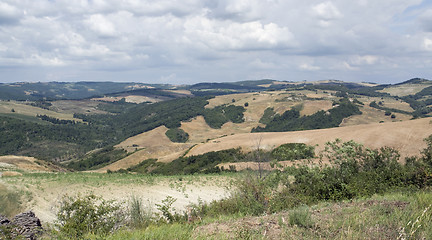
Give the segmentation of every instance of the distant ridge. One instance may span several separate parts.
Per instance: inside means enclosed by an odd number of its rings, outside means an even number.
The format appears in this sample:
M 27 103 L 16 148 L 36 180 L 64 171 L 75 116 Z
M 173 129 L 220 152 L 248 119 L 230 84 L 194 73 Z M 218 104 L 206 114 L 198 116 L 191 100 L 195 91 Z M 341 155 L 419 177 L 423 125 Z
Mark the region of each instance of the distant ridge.
M 432 84 L 432 81 L 427 79 L 421 78 L 412 78 L 412 79 L 399 83 L 393 85 L 397 85 L 412 84 Z

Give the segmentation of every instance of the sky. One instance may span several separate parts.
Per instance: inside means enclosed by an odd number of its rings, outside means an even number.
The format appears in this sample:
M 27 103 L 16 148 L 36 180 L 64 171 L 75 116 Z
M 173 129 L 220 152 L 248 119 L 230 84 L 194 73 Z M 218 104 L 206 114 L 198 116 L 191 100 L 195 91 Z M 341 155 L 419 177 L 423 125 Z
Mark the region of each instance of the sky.
M 432 0 L 334 0 L 322 1 L 308 0 L 302 1 L 284 0 L 0 0 L 0 82 L 93 81 L 108 81 L 186 84 L 201 82 L 225 82 L 245 80 L 270 79 L 293 81 L 334 79 L 355 82 L 398 83 L 415 77 L 432 79 Z

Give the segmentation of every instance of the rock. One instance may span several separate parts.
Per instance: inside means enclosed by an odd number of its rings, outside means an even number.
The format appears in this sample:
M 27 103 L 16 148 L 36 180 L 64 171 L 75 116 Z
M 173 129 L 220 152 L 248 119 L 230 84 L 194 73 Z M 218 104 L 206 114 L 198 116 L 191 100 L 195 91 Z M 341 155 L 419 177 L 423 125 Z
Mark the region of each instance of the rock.
M 10 220 L 6 217 L 0 214 L 0 226 L 8 225 L 10 224 Z
M 40 221 L 31 210 L 17 215 L 12 219 L 12 224 L 15 225 L 15 230 L 17 234 L 23 236 L 24 238 L 32 240 L 37 239 L 37 237 L 42 231 L 42 226 Z

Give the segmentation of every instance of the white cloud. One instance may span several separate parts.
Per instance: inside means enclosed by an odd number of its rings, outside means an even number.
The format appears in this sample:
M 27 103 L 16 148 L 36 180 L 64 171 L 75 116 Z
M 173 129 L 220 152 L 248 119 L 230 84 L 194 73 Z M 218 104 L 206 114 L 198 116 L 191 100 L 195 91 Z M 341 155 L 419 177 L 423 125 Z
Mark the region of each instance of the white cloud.
M 89 27 L 92 30 L 97 33 L 101 36 L 110 37 L 114 36 L 116 34 L 116 30 L 112 22 L 111 22 L 104 16 L 100 14 L 94 14 L 96 15 L 91 15 L 85 22 Z
M 4 2 L 0 2 L 0 25 L 3 24 L 9 24 L 18 22 L 22 15 L 22 12 L 18 10 L 15 6 L 9 5 L 9 4 Z
M 184 24 L 187 42 L 199 42 L 204 44 L 213 49 L 226 50 L 254 50 L 280 48 L 285 48 L 291 46 L 293 43 L 293 34 L 285 27 L 280 27 L 274 23 L 263 24 L 257 21 L 243 23 L 239 23 L 231 21 L 222 21 L 209 19 L 201 16 L 188 19 Z
M 432 39 L 426 38 L 425 38 L 423 42 L 423 48 L 427 51 L 432 51 Z
M 377 63 L 377 62 L 379 59 L 379 57 L 377 56 L 370 55 L 367 55 L 363 56 L 355 56 L 350 60 L 351 64 L 358 65 L 371 65 Z
M 309 71 L 317 71 L 321 69 L 320 67 L 311 65 L 307 63 L 304 63 L 300 65 L 299 68 L 299 69 Z
M 432 46 L 432 13 L 429 5 L 420 5 L 423 0 L 383 0 L 379 1 L 313 0 L 309 1 L 245 0 L 232 1 L 228 0 L 162 0 L 158 1 L 144 0 L 36 0 L 2 0 L 0 4 L 0 74 L 11 81 L 20 79 L 25 73 L 31 77 L 45 77 L 37 67 L 42 66 L 46 69 L 60 69 L 53 74 L 59 78 L 64 71 L 65 78 L 78 80 L 91 78 L 105 80 L 125 79 L 122 74 L 126 74 L 130 80 L 173 81 L 208 81 L 239 80 L 254 76 L 269 76 L 287 80 L 335 78 L 351 78 L 366 81 L 373 73 L 381 79 L 400 78 L 411 74 L 426 77 L 432 74 L 431 56 Z M 172 78 L 161 77 L 175 73 Z M 118 71 L 118 75 L 113 74 L 111 69 Z
M 331 21 L 339 19 L 343 17 L 342 13 L 339 10 L 332 2 L 328 1 L 312 6 L 313 15 L 314 14 L 319 20 L 319 24 L 324 27 L 326 27 L 330 25 Z

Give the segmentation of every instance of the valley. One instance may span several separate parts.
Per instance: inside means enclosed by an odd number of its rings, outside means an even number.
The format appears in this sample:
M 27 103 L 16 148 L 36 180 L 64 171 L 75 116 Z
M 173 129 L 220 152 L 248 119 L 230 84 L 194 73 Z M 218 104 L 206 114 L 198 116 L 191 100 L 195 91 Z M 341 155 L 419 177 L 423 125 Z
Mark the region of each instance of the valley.
M 0 87 L 0 91 L 9 91 L 0 102 L 0 188 L 4 190 L 0 197 L 6 201 L 1 207 L 11 209 L 9 215 L 31 208 L 44 223 L 54 223 L 64 196 L 78 197 L 93 194 L 120 204 L 127 210 L 132 198 L 141 199 L 144 208 L 151 210 L 154 217 L 150 225 L 163 221 L 169 223 L 170 211 L 177 219 L 184 219 L 179 215 L 193 209 L 198 218 L 231 216 L 241 224 L 252 221 L 250 230 L 257 231 L 253 216 L 274 213 L 281 219 L 290 217 L 283 212 L 303 206 L 315 206 L 327 201 L 340 201 L 368 197 L 377 198 L 376 194 L 388 194 L 387 189 L 430 189 L 429 166 L 430 137 L 432 133 L 432 81 L 424 79 L 412 79 L 402 83 L 390 85 L 352 83 L 332 80 L 313 82 L 291 82 L 271 80 L 245 81 L 230 83 L 204 83 L 187 86 L 116 83 L 97 84 L 88 82 L 36 84 L 24 83 Z M 341 161 L 348 161 L 352 158 L 359 170 L 344 178 L 321 180 L 311 186 L 298 179 L 310 179 L 311 184 L 317 176 L 334 176 L 320 171 L 338 171 L 337 154 L 342 154 Z M 198 236 L 217 235 L 211 228 L 216 227 L 225 228 L 225 222 L 211 223 L 205 222 L 193 229 Z M 306 193 L 296 188 L 312 189 L 328 182 L 333 185 Z M 379 178 L 378 170 L 390 176 L 392 183 Z M 315 207 L 311 212 L 315 219 L 323 217 Z M 369 161 L 377 161 L 377 168 L 368 168 Z M 256 196 L 247 204 L 242 197 Z M 240 234 L 226 230 L 227 237 Z M 6 205 L 10 198 L 19 205 Z M 169 204 L 169 212 L 164 212 L 163 204 Z M 356 184 L 376 186 L 363 189 Z M 377 205 L 386 204 L 390 200 L 384 199 Z M 284 232 L 299 230 L 290 228 Z M 401 180 L 394 175 L 406 177 Z M 337 181 L 347 181 L 340 185 Z

